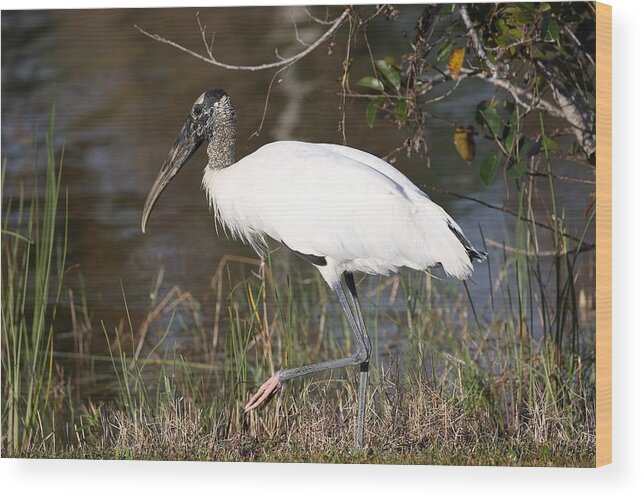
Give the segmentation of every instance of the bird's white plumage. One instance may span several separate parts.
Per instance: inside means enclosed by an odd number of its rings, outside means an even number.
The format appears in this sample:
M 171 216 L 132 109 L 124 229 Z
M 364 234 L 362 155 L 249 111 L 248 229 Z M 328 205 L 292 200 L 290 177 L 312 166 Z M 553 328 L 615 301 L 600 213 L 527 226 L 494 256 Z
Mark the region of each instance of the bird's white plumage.
M 388 274 L 402 266 L 423 271 L 440 263 L 447 274 L 460 279 L 468 279 L 473 269 L 466 249 L 453 231 L 462 232 L 453 219 L 399 171 L 385 161 L 363 151 L 339 145 L 284 141 L 268 144 L 229 167 L 221 169 L 206 168 L 203 183 L 217 220 L 234 236 L 248 242 L 260 253 L 264 252 L 266 236 L 282 242 L 294 251 L 327 258 L 328 266 L 318 268 L 327 280 L 335 279 L 345 271 L 358 271 L 373 274 Z

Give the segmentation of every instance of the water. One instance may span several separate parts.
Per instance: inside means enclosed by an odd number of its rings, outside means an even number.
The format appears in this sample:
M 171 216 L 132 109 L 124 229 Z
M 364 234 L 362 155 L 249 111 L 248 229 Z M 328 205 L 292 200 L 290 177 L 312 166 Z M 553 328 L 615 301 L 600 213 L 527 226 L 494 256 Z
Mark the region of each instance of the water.
M 114 325 L 123 315 L 123 288 L 134 322 L 142 320 L 151 300 L 149 294 L 161 268 L 165 272 L 161 295 L 176 285 L 201 300 L 210 294 L 210 279 L 223 255 L 255 256 L 248 247 L 216 235 L 200 181 L 206 153 L 203 147 L 166 190 L 155 208 L 146 235 L 140 233 L 140 218 L 145 197 L 194 99 L 207 88 L 225 88 L 232 98 L 239 115 L 238 156 L 244 156 L 267 142 L 286 139 L 341 143 L 338 85 L 344 53 L 345 27 L 336 38 L 331 52 L 328 42 L 285 73 L 273 86 L 261 134 L 252 136 L 260 125 L 272 72 L 238 72 L 219 69 L 143 36 L 133 26 L 138 25 L 196 50 L 203 50 L 194 9 L 118 9 L 12 12 L 2 12 L 2 154 L 9 166 L 4 196 L 17 194 L 20 183 L 32 184 L 36 137 L 42 142 L 51 106 L 55 102 L 57 149 L 65 151 L 63 183 L 69 191 L 69 252 L 70 278 L 81 272 L 92 317 Z M 275 60 L 275 48 L 282 57 L 303 49 L 294 34 L 293 19 L 297 20 L 300 38 L 312 42 L 326 29 L 308 21 L 301 9 L 288 7 L 199 9 L 201 21 L 215 34 L 215 57 L 232 64 L 256 64 Z M 485 188 L 476 173 L 480 160 L 491 147 L 479 141 L 476 163 L 468 165 L 455 154 L 452 140 L 453 128 L 438 121 L 429 123 L 428 141 L 433 165 L 427 169 L 424 159 L 399 156 L 396 166 L 420 186 L 448 190 L 514 209 L 506 194 L 514 188 L 498 179 L 491 188 Z M 480 205 L 427 190 L 458 221 L 477 247 L 481 247 L 479 225 L 487 238 L 500 243 L 512 240 L 514 218 Z M 383 157 L 401 143 L 405 132 L 380 119 L 372 130 L 365 124 L 363 99 L 347 100 L 346 137 L 350 145 Z M 407 7 L 398 21 L 375 21 L 368 30 L 374 57 L 400 53 L 407 47 L 420 6 Z M 451 97 L 433 106 L 431 111 L 455 123 L 471 124 L 476 103 L 493 95 L 494 89 L 477 81 L 462 85 Z M 564 209 L 570 232 L 580 235 L 591 185 L 568 183 L 560 185 L 559 209 Z M 470 287 L 474 301 L 489 299 L 487 268 L 481 265 Z M 358 41 L 354 49 L 353 81 L 368 73 L 366 46 Z M 592 173 L 573 163 L 556 163 L 558 173 L 589 179 Z M 536 219 L 547 221 L 547 197 L 534 203 Z M 593 277 L 580 274 L 578 286 L 593 295 Z M 305 263 L 279 252 L 305 274 L 315 272 Z M 492 274 L 502 262 L 502 250 L 491 249 Z M 590 252 L 583 256 L 590 269 L 595 255 Z M 593 227 L 586 240 L 594 241 Z

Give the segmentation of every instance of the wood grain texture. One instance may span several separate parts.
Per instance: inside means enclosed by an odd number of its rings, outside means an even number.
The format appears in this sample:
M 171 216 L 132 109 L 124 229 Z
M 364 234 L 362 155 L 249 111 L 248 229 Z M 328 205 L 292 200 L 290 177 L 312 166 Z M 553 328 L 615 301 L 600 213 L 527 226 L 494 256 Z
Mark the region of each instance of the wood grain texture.
M 597 65 L 597 180 L 596 188 L 597 210 L 596 298 L 596 465 L 601 466 L 612 462 L 612 346 L 611 342 L 612 320 L 612 148 L 611 138 L 612 130 L 612 10 L 610 5 L 597 3 L 596 39 Z

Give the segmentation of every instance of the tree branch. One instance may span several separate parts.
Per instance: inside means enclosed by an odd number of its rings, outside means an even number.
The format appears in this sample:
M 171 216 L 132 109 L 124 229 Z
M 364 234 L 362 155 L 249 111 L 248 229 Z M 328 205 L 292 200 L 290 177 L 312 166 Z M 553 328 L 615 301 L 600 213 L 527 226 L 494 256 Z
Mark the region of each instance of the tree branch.
M 201 54 L 185 47 L 173 41 L 156 34 L 151 33 L 135 24 L 135 28 L 144 35 L 154 40 L 171 46 L 192 56 L 205 62 L 228 70 L 249 71 L 257 71 L 269 69 L 276 69 L 291 65 L 306 56 L 330 38 L 341 26 L 348 17 L 350 9 L 346 9 L 342 14 L 333 21 L 331 27 L 316 41 L 300 52 L 290 57 L 275 62 L 256 65 L 234 65 L 225 63 L 218 60 L 212 54 L 211 48 L 206 42 L 204 29 L 199 22 L 199 28 L 206 47 L 207 57 Z
M 477 33 L 474 28 L 466 6 L 463 4 L 458 4 L 457 8 L 458 8 L 460 15 L 467 30 L 468 34 L 473 46 L 481 60 L 482 60 L 490 71 L 494 78 L 498 78 L 498 69 L 496 65 L 489 60 L 484 47 Z
M 470 77 L 476 77 L 484 80 L 509 92 L 515 100 L 517 104 L 521 106 L 528 112 L 534 109 L 540 109 L 555 117 L 566 119 L 566 116 L 562 110 L 555 105 L 541 97 L 536 97 L 532 92 L 514 85 L 507 80 L 499 77 L 490 76 L 487 72 L 483 72 L 462 67 L 458 80 Z M 451 76 L 441 73 L 430 77 L 423 75 L 418 75 L 417 79 L 423 82 L 427 87 L 422 91 L 427 91 L 437 85 L 452 80 Z
M 538 61 L 538 65 L 547 76 L 549 86 L 552 91 L 554 98 L 559 105 L 563 118 L 572 125 L 573 132 L 579 144 L 588 158 L 592 157 L 596 151 L 596 137 L 593 130 L 591 113 L 586 102 L 582 100 L 578 94 L 568 90 L 553 71 L 542 62 Z
M 564 119 L 574 127 L 574 135 L 588 158 L 595 154 L 596 146 L 595 136 L 592 130 L 591 117 L 586 105 L 573 92 L 569 92 L 552 71 L 539 61 L 538 64 L 548 77 L 548 83 L 557 106 L 550 103 L 539 97 L 537 98 L 530 92 L 513 85 L 507 80 L 498 76 L 498 66 L 491 62 L 469 16 L 468 10 L 464 4 L 458 4 L 457 8 L 474 49 L 479 57 L 484 63 L 491 74 L 491 77 L 485 72 L 480 72 L 475 75 L 509 91 L 518 104 L 525 108 L 528 112 L 535 108 L 543 110 L 553 116 Z M 579 44 L 577 39 L 567 26 L 565 31 Z
M 498 75 L 498 66 L 491 62 L 469 16 L 468 10 L 464 4 L 457 4 L 458 10 L 474 49 L 487 68 L 491 76 L 484 71 L 475 73 L 476 77 L 483 79 L 509 91 L 517 103 L 529 112 L 533 109 L 541 109 L 553 116 L 564 119 L 573 126 L 576 139 L 588 158 L 595 154 L 596 146 L 595 136 L 592 130 L 591 116 L 585 105 L 573 92 L 569 92 L 556 76 L 542 62 L 538 62 L 539 67 L 548 75 L 548 83 L 557 106 L 537 96 L 526 90 L 518 87 Z M 566 26 L 568 34 L 575 38 L 572 32 Z
M 487 74 L 478 72 L 473 75 L 508 91 L 514 99 L 516 103 L 520 105 L 528 112 L 534 109 L 541 109 L 555 117 L 566 119 L 566 116 L 561 109 L 541 97 L 537 97 L 529 91 L 514 85 L 507 80 L 498 77 L 490 76 Z

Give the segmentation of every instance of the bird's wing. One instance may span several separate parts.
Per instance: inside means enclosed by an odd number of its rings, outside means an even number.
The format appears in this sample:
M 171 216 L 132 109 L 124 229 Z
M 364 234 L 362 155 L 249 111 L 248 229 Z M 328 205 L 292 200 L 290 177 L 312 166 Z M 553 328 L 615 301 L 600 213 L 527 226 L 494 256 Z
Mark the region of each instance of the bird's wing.
M 401 172 L 389 163 L 374 155 L 364 151 L 346 146 L 334 144 L 318 144 L 322 147 L 341 155 L 369 166 L 383 175 L 389 178 L 401 187 L 409 197 L 419 196 L 428 198 L 429 196 L 414 184 Z
M 429 198 L 427 194 L 410 181 L 407 177 L 389 163 L 369 153 L 350 147 L 334 144 L 321 144 L 324 146 L 345 156 L 356 160 L 368 165 L 394 181 L 402 188 L 409 197 L 413 198 L 417 196 Z M 486 260 L 486 254 L 475 249 L 455 220 L 451 217 L 440 207 L 436 205 L 443 213 L 449 227 L 465 248 L 471 259 L 482 261 Z

